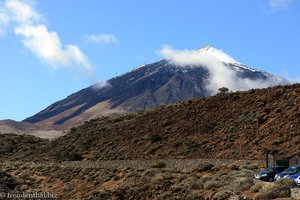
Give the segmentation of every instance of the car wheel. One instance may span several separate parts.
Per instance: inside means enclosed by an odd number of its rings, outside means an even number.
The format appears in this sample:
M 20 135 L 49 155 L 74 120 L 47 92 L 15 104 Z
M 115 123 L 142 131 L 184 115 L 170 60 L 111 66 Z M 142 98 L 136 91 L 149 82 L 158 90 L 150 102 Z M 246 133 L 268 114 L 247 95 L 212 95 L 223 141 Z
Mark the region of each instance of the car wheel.
M 274 180 L 271 176 L 269 179 L 269 182 L 273 182 Z

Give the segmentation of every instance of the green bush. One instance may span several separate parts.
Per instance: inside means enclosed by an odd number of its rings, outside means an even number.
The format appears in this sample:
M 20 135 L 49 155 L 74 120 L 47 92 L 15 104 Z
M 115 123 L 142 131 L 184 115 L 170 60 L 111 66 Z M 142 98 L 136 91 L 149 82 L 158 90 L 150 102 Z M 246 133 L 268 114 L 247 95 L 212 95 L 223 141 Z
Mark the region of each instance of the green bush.
M 264 187 L 259 193 L 254 196 L 254 199 L 259 200 L 269 199 L 282 198 L 287 198 L 291 196 L 291 193 L 290 189 L 297 186 L 296 185 L 295 183 L 292 179 L 287 178 L 281 179 L 280 180 L 275 182 L 274 184 Z
M 149 140 L 153 143 L 157 142 L 162 140 L 162 137 L 160 135 L 156 134 L 152 134 L 149 136 Z
M 229 92 L 229 89 L 225 87 L 222 87 L 218 89 L 219 94 L 224 94 Z
M 213 199 L 220 200 L 225 200 L 227 199 L 233 194 L 232 191 L 228 190 L 222 190 L 218 192 L 213 196 Z
M 199 200 L 204 199 L 203 196 L 203 194 L 202 193 L 197 191 L 192 191 L 194 192 L 190 192 L 186 197 L 186 200 Z
M 147 152 L 150 154 L 155 154 L 157 150 L 161 148 L 162 146 L 163 145 L 160 145 L 156 146 L 152 148 Z
M 232 176 L 237 177 L 242 177 L 240 178 L 247 177 L 253 177 L 254 173 L 254 171 L 246 169 L 242 169 L 238 171 L 232 173 Z
M 168 191 L 164 192 L 161 194 L 157 196 L 157 200 L 161 200 L 170 199 L 172 198 L 173 194 L 171 191 Z
M 182 181 L 181 182 L 179 185 L 186 190 L 194 190 L 203 189 L 203 181 L 195 178 L 190 177 L 186 179 L 185 179 Z
M 183 141 L 179 140 L 178 140 L 173 143 L 173 147 L 178 147 L 182 145 L 183 143 Z
M 155 168 L 165 168 L 166 166 L 166 164 L 162 161 L 158 161 L 150 167 Z
M 171 191 L 174 192 L 178 192 L 184 189 L 180 187 L 182 186 L 178 185 L 172 185 L 170 188 Z
M 246 169 L 251 170 L 255 170 L 259 169 L 259 166 L 255 164 L 250 164 L 248 165 L 244 165 L 243 168 Z
M 79 161 L 83 159 L 83 157 L 78 153 L 70 152 L 66 150 L 67 151 L 62 151 L 56 154 L 55 156 L 58 161 Z
M 210 180 L 208 181 L 204 184 L 204 189 L 207 190 L 216 190 L 216 189 L 221 187 L 222 186 L 224 185 L 219 181 L 214 180 Z
M 233 192 L 238 193 L 242 191 L 244 191 L 250 189 L 253 185 L 254 184 L 252 179 L 250 178 L 239 178 L 235 180 L 230 184 L 230 190 L 231 188 Z
M 234 164 L 230 164 L 228 167 L 229 169 L 237 171 L 240 169 L 239 166 L 240 165 Z
M 83 158 L 80 154 L 76 153 L 71 153 L 69 156 L 69 160 L 72 161 L 79 161 L 83 159 Z
M 163 181 L 164 180 L 169 180 L 174 179 L 174 176 L 170 173 L 167 172 L 167 173 L 162 174 Z
M 297 186 L 295 182 L 291 179 L 287 178 L 283 178 L 285 179 L 281 179 L 275 182 L 275 186 L 281 188 L 289 188 L 289 189 Z
M 262 188 L 262 184 L 261 183 L 257 183 L 253 185 L 250 189 L 251 192 L 255 193 L 259 192 Z
M 199 172 L 203 172 L 211 170 L 214 166 L 213 164 L 209 163 L 204 162 L 206 163 L 201 163 L 197 166 L 196 170 Z

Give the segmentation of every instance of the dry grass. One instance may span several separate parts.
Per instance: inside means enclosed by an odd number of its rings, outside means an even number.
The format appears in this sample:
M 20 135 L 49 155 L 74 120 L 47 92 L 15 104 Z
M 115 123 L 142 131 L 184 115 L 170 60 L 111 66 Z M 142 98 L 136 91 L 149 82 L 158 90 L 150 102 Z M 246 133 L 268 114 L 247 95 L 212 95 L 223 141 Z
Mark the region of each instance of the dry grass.
M 81 199 L 101 198 L 112 199 L 120 198 L 125 199 L 171 199 L 175 198 L 186 199 L 196 199 L 211 198 L 222 199 L 226 196 L 243 193 L 246 189 L 250 187 L 245 180 L 250 178 L 248 173 L 237 173 L 238 171 L 230 169 L 227 163 L 218 162 L 214 164 L 213 170 L 197 171 L 193 165 L 191 168 L 169 168 L 167 164 L 165 168 L 151 168 L 151 165 L 145 165 L 139 166 L 138 162 L 134 167 L 130 167 L 125 164 L 118 167 L 101 167 L 96 164 L 82 162 L 72 162 L 54 163 L 50 162 L 44 163 L 40 163 L 10 162 L 0 163 L 0 170 L 7 174 L 11 174 L 17 184 L 13 191 L 41 191 L 55 193 L 64 199 L 74 199 L 75 197 Z M 232 183 L 239 183 L 245 186 L 237 189 Z M 181 160 L 177 164 L 185 164 L 188 160 Z M 163 161 L 153 162 L 153 164 L 169 162 L 162 160 Z M 242 168 L 243 164 L 241 163 L 238 168 Z M 241 178 L 242 174 L 246 176 Z M 233 174 L 237 174 L 236 178 Z M 229 176 L 233 177 L 230 180 Z M 202 163 L 207 164 L 207 162 Z

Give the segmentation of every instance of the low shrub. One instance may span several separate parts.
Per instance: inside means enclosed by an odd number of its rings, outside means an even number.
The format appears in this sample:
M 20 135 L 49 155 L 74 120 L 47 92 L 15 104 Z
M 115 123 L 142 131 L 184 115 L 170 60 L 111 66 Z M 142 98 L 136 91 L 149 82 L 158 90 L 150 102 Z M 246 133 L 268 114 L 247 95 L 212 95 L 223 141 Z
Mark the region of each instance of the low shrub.
M 174 178 L 174 176 L 170 173 L 166 173 L 162 174 L 163 179 L 166 180 L 170 180 Z
M 172 185 L 170 188 L 171 191 L 174 192 L 178 192 L 184 189 L 180 187 L 182 186 L 178 185 Z
M 220 188 L 223 184 L 221 182 L 214 180 L 211 180 L 207 181 L 204 185 L 204 189 L 207 190 L 217 190 L 215 189 Z
M 190 177 L 186 179 L 185 179 L 182 181 L 181 182 L 179 185 L 186 190 L 194 190 L 203 189 L 203 181 L 201 180 L 199 180 L 195 178 Z
M 256 193 L 260 191 L 261 191 L 262 187 L 262 184 L 261 183 L 257 183 L 253 185 L 250 189 L 251 192 Z
M 250 164 L 248 165 L 244 165 L 243 168 L 246 169 L 251 170 L 255 170 L 259 169 L 259 166 L 255 164 Z
M 196 170 L 199 172 L 203 172 L 211 170 L 214 166 L 213 164 L 209 163 L 201 163 L 197 166 Z
M 248 178 L 239 178 L 235 180 L 230 184 L 230 190 L 231 188 L 234 193 L 240 193 L 238 192 L 244 191 L 250 189 L 253 185 L 254 184 L 252 179 Z
M 229 169 L 234 170 L 236 171 L 240 169 L 239 166 L 240 165 L 234 164 L 230 164 L 228 167 Z
M 187 178 L 189 177 L 185 174 L 180 174 L 178 177 L 178 182 L 180 182 L 186 179 Z
M 200 200 L 204 199 L 203 194 L 201 192 L 195 191 L 190 193 L 186 196 L 186 200 Z
M 158 161 L 150 167 L 155 168 L 165 168 L 166 166 L 166 164 L 162 161 Z
M 156 134 L 152 134 L 149 136 L 149 140 L 153 143 L 157 142 L 162 140 L 162 137 L 160 135 Z
M 157 200 L 161 200 L 170 199 L 172 198 L 173 194 L 171 191 L 167 191 L 157 196 Z
M 220 200 L 224 200 L 228 199 L 232 194 L 233 196 L 233 192 L 229 190 L 222 190 L 218 192 L 213 196 L 213 199 Z
M 244 177 L 253 177 L 254 173 L 254 171 L 248 169 L 244 169 L 244 168 L 240 170 L 235 172 L 231 173 L 234 177 L 239 177 L 243 178 Z
M 79 161 L 83 159 L 83 158 L 80 154 L 76 153 L 71 153 L 69 156 L 69 160 L 72 161 Z
M 183 143 L 183 141 L 179 140 L 177 142 L 176 140 L 173 144 L 173 147 L 178 147 L 182 145 Z
M 289 188 L 289 189 L 297 186 L 295 182 L 291 179 L 287 178 L 283 179 L 281 179 L 275 182 L 275 186 L 279 187 L 280 188 Z
M 160 148 L 161 148 L 161 145 L 157 145 L 159 146 L 156 146 L 150 149 L 148 153 L 151 154 L 155 154 L 156 151 Z
M 291 197 L 291 193 L 290 189 L 297 186 L 296 185 L 295 183 L 292 179 L 284 178 L 286 179 L 281 179 L 273 184 L 271 184 L 267 186 L 262 188 L 262 189 L 259 193 L 254 196 L 254 199 L 259 200 L 269 199 L 282 198 L 286 198 Z
M 66 150 L 64 151 L 58 152 L 55 156 L 57 161 L 79 161 L 83 159 L 83 157 L 78 153 L 70 152 Z

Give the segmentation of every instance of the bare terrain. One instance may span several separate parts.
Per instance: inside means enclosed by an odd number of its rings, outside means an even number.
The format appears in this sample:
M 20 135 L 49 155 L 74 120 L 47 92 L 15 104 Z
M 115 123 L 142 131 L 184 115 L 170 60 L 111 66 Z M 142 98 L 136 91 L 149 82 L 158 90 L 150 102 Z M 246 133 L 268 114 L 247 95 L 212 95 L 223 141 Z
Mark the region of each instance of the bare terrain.
M 19 122 L 12 120 L 0 120 L 0 132 L 4 134 L 5 133 L 13 133 L 22 135 L 24 134 L 28 134 L 33 135 L 37 137 L 43 138 L 52 139 L 59 137 L 65 134 L 67 132 L 66 131 L 65 127 L 59 126 L 46 126 L 43 124 L 35 124 L 23 122 Z
M 295 159 L 299 157 L 300 126 L 299 116 L 300 102 L 300 84 L 290 86 L 282 86 L 245 92 L 227 93 L 221 93 L 216 96 L 186 101 L 152 110 L 137 113 L 118 117 L 105 117 L 91 120 L 76 128 L 72 128 L 68 134 L 44 145 L 38 145 L 33 153 L 28 154 L 20 149 L 13 152 L 9 151 L 3 152 L 3 156 L 13 160 L 16 158 L 30 161 L 37 160 L 61 161 L 72 160 L 74 156 L 84 160 L 142 159 L 179 158 L 215 158 L 238 159 L 264 159 L 265 150 L 276 152 L 279 159 Z M 28 142 L 27 146 L 34 145 Z M 8 142 L 10 136 L 6 136 Z M 6 140 L 3 140 L 4 148 Z
M 251 180 L 253 175 L 262 168 L 266 150 L 273 152 L 277 152 L 276 157 L 280 159 L 295 159 L 299 158 L 300 124 L 299 118 L 300 100 L 300 85 L 292 85 L 232 93 L 223 91 L 216 96 L 185 101 L 151 110 L 135 113 L 128 115 L 97 118 L 86 122 L 81 126 L 72 128 L 66 135 L 53 140 L 43 139 L 28 135 L 8 134 L 0 134 L 0 192 L 53 192 L 63 199 L 236 199 L 240 198 L 249 199 L 266 199 L 291 198 L 291 189 L 296 185 L 288 179 L 273 183 L 264 183 Z
M 252 179 L 253 172 L 258 169 L 261 164 L 259 161 L 243 161 L 190 159 L 186 160 L 136 160 L 84 162 L 65 162 L 61 163 L 47 162 L 32 163 L 30 162 L 5 162 L 0 164 L 0 168 L 2 175 L 7 174 L 6 180 L 0 179 L 0 190 L 5 191 L 7 193 L 16 191 L 23 192 L 37 192 L 41 191 L 51 193 L 62 199 L 225 199 L 233 196 L 252 197 L 256 194 L 249 189 L 255 184 Z

